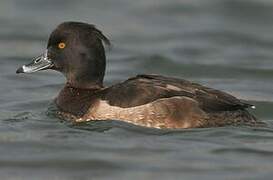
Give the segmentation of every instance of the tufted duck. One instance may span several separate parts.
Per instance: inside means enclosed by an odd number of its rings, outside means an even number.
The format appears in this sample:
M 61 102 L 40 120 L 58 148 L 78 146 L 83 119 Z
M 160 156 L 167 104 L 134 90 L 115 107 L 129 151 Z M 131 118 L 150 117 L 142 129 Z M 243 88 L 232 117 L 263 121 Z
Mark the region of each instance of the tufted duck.
M 129 79 L 124 82 L 108 87 L 103 87 L 103 80 L 105 72 L 105 52 L 103 43 L 109 45 L 109 41 L 94 25 L 78 22 L 64 22 L 57 27 L 51 34 L 48 43 L 47 48 L 44 54 L 36 58 L 29 64 L 23 66 L 18 69 L 16 73 L 30 73 L 47 69 L 52 69 L 61 72 L 66 78 L 67 82 L 55 100 L 56 104 L 59 109 L 62 116 L 67 118 L 76 122 L 95 120 L 109 120 L 115 119 L 131 123 L 142 126 L 157 128 L 187 128 L 216 127 L 228 125 L 247 124 L 256 124 L 258 120 L 245 109 L 252 106 L 224 92 L 193 83 L 185 80 L 157 75 L 139 75 Z

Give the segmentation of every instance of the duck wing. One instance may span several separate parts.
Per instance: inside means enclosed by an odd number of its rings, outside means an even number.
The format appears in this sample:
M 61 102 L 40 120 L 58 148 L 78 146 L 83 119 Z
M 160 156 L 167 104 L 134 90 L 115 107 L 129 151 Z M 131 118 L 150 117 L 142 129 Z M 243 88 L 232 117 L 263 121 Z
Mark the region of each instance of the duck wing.
M 164 98 L 169 98 L 177 96 L 190 98 L 196 101 L 201 109 L 207 112 L 232 111 L 247 108 L 253 105 L 245 103 L 231 95 L 227 93 L 217 90 L 203 86 L 202 85 L 181 79 L 161 76 L 159 75 L 136 75 L 138 76 L 129 79 L 123 82 L 110 87 L 106 89 L 102 98 L 105 100 L 107 100 L 110 105 L 125 108 L 133 107 L 143 105 Z

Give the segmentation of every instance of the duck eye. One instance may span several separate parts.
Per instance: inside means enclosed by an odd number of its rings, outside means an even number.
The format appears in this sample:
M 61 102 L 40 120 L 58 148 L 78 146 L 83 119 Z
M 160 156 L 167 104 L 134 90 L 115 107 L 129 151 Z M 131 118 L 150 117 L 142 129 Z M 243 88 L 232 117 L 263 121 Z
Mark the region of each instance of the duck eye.
M 67 45 L 63 42 L 62 42 L 58 44 L 58 48 L 60 49 L 64 49 L 66 46 Z

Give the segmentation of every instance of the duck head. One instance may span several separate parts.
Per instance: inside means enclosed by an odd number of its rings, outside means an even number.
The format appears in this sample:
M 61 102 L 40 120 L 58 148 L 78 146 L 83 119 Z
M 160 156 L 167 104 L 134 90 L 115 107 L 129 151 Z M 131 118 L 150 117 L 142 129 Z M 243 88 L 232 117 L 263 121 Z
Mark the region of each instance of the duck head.
M 17 69 L 16 73 L 32 73 L 38 71 L 49 69 L 55 70 L 61 72 L 66 78 L 69 85 L 76 88 L 81 88 L 85 89 L 92 88 L 98 88 L 102 87 L 105 70 L 105 52 L 103 42 L 108 45 L 110 45 L 109 40 L 104 36 L 100 30 L 96 29 L 94 25 L 78 22 L 64 22 L 57 27 L 51 34 L 49 38 L 47 47 L 43 54 L 33 59 L 32 62 Z

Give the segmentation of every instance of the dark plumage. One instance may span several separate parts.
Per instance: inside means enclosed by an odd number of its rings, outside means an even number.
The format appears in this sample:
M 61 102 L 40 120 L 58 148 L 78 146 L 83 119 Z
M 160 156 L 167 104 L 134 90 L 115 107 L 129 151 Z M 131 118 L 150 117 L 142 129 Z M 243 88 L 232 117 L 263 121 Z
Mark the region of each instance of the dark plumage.
M 58 26 L 52 33 L 49 39 L 46 53 L 36 59 L 30 64 L 23 66 L 17 70 L 17 73 L 24 72 L 32 72 L 45 69 L 51 69 L 56 70 L 64 74 L 67 80 L 66 84 L 56 99 L 56 103 L 60 110 L 62 115 L 69 117 L 75 121 L 82 121 L 116 119 L 143 126 L 159 128 L 180 128 L 211 127 L 242 124 L 254 124 L 258 121 L 245 109 L 252 106 L 226 93 L 184 80 L 156 75 L 139 75 L 120 83 L 107 88 L 103 88 L 103 81 L 105 70 L 105 54 L 102 42 L 106 44 L 110 44 L 109 40 L 97 29 L 93 25 L 77 22 L 65 22 Z

